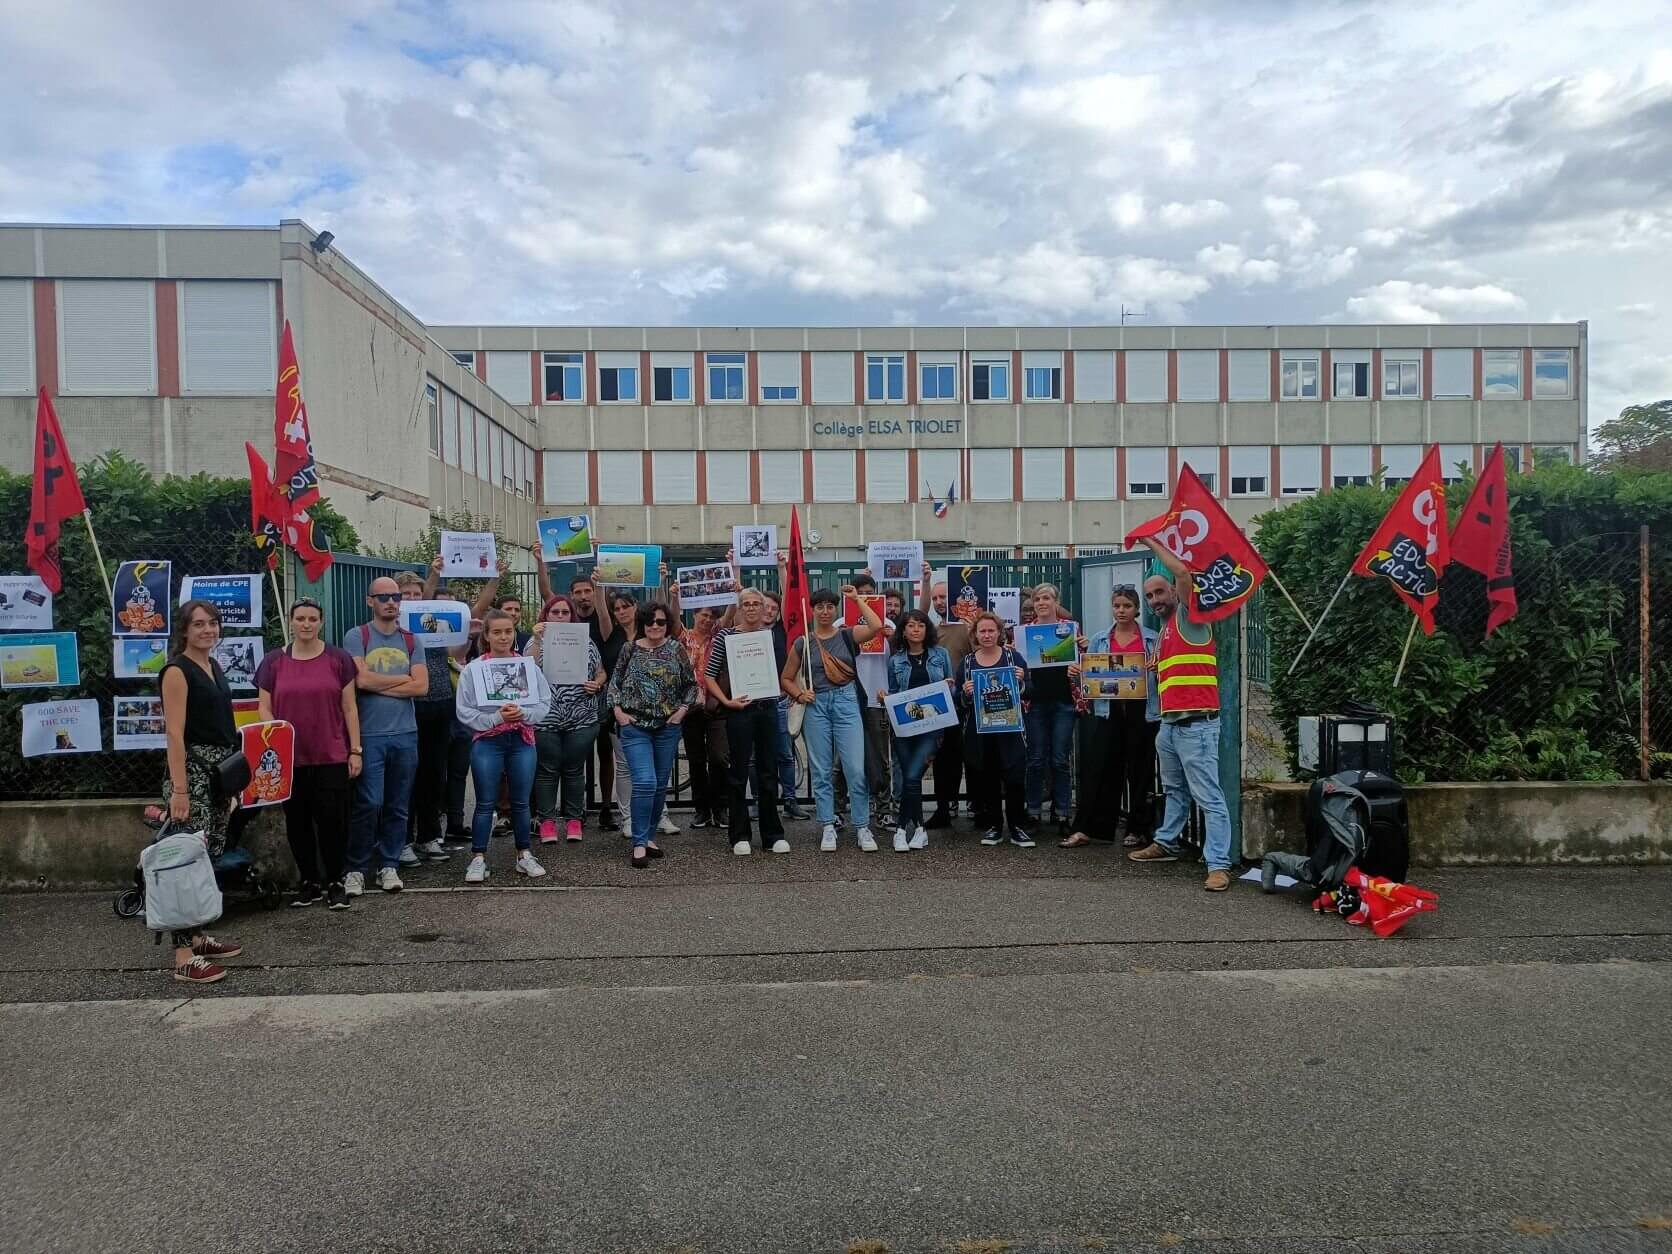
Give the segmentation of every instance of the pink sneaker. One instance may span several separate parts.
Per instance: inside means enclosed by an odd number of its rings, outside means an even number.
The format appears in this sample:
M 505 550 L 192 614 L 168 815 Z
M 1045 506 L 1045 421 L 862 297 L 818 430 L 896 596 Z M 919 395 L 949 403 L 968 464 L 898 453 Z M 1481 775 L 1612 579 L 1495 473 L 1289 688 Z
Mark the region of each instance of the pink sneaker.
M 538 833 L 539 839 L 542 844 L 556 843 L 558 839 L 555 820 L 545 819 L 540 822 Z
M 582 822 L 571 818 L 567 823 L 566 834 L 568 842 L 579 844 L 582 840 Z

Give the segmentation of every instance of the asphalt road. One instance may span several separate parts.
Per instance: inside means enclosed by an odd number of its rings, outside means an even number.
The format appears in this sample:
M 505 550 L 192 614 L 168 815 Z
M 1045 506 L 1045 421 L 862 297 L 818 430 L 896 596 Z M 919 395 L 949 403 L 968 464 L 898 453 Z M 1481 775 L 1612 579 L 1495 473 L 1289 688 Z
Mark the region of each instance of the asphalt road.
M 620 846 L 595 840 L 551 858 L 547 884 L 517 888 L 497 841 L 495 888 L 464 890 L 461 862 L 411 875 L 406 894 L 367 897 L 349 911 L 233 912 L 220 930 L 249 947 L 228 981 L 191 997 L 161 973 L 165 953 L 98 895 L 0 896 L 0 1249 L 21 1251 L 246 1250 L 793 1252 L 1124 1251 L 1672 1251 L 1672 870 L 1450 871 L 1412 877 L 1441 893 L 1441 911 L 1384 942 L 1240 883 L 1224 897 L 1201 892 L 1199 867 L 1128 867 L 1113 850 L 982 850 L 961 839 L 919 855 L 816 854 L 803 831 L 790 857 L 731 859 L 715 837 L 676 836 L 655 871 L 631 872 Z

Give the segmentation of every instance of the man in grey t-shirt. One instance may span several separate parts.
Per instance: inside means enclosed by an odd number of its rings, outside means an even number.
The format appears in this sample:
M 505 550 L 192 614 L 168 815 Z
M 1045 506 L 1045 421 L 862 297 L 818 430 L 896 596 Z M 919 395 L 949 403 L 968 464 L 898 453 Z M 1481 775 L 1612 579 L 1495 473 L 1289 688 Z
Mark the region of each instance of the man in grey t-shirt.
M 351 816 L 345 893 L 360 895 L 375 847 L 378 858 L 377 885 L 390 893 L 403 887 L 396 868 L 407 838 L 409 803 L 418 761 L 418 734 L 413 699 L 425 695 L 429 685 L 423 645 L 399 627 L 400 589 L 393 578 L 383 577 L 372 582 L 366 600 L 372 612 L 372 622 L 348 630 L 342 646 L 354 659 L 357 670 L 358 706 L 362 744 L 350 749 L 363 755 Z

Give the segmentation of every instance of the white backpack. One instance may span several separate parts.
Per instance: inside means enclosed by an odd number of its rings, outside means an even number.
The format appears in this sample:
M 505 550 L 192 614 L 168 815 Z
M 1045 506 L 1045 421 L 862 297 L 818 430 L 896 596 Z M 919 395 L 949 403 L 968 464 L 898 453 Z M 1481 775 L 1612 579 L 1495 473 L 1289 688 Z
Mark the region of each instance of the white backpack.
M 143 877 L 147 927 L 154 932 L 192 929 L 203 926 L 219 918 L 223 909 L 222 893 L 216 881 L 213 864 L 204 835 L 200 832 L 177 832 L 160 838 L 140 853 L 139 866 Z

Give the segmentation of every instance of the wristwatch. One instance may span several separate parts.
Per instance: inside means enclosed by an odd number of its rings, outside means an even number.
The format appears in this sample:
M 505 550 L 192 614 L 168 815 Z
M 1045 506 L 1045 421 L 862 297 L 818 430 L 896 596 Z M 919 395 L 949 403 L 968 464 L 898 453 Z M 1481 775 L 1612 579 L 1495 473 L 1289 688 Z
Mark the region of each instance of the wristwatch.
M 361 747 L 352 747 L 349 751 L 349 756 L 363 756 L 363 752 Z

